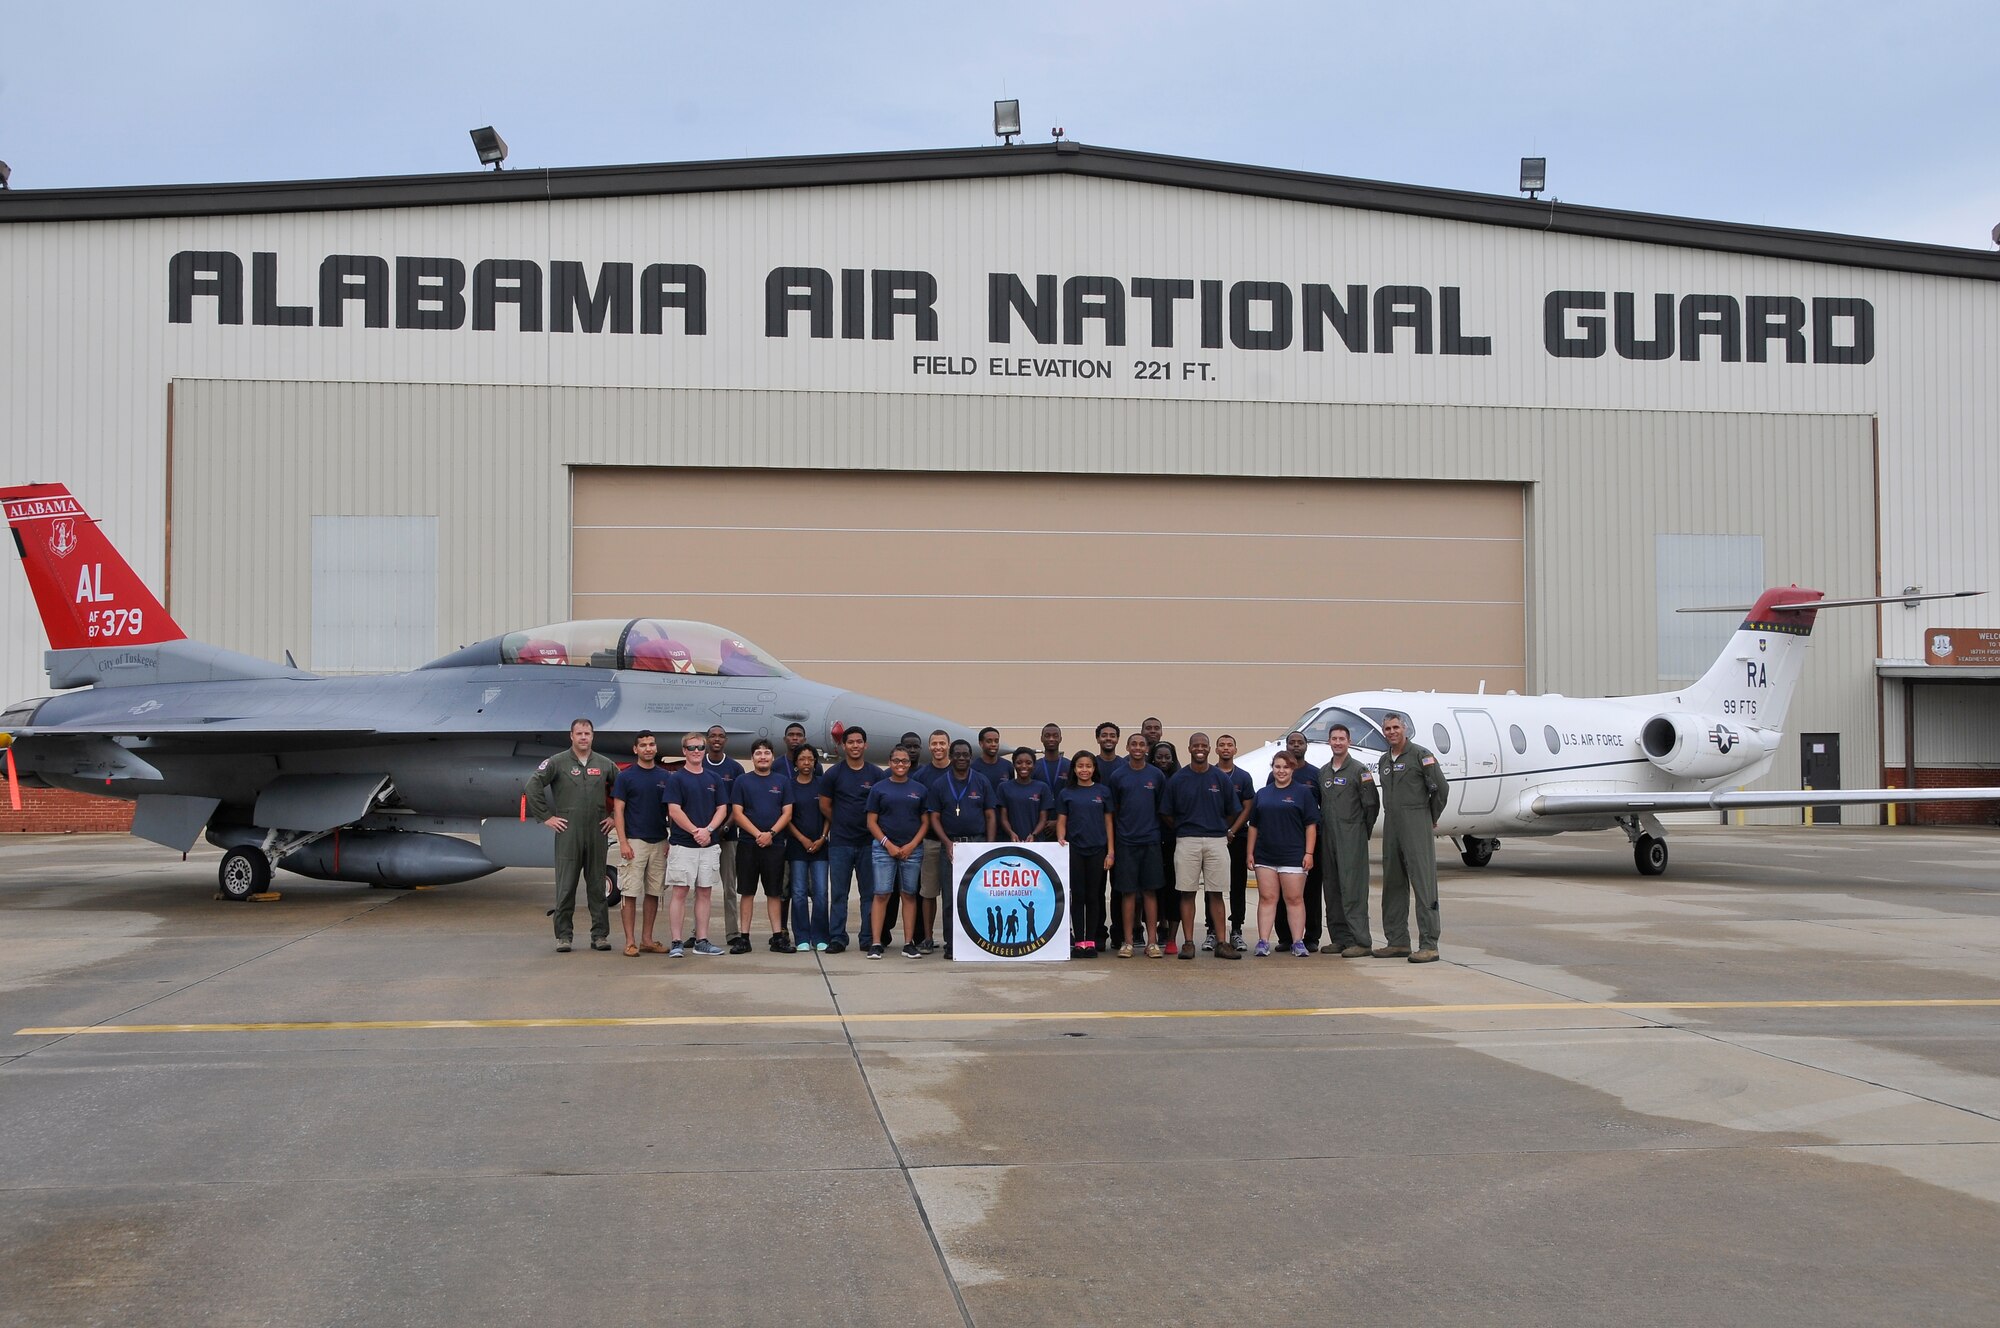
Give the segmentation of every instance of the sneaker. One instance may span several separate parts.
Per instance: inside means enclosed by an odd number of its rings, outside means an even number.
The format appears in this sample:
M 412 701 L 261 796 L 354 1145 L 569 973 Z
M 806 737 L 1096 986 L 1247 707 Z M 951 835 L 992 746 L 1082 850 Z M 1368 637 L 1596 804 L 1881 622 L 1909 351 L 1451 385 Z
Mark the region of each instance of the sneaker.
M 1305 948 L 1307 953 L 1317 953 L 1321 948 L 1318 942 L 1312 942 L 1310 943 L 1305 943 Z
M 816 947 L 830 954 L 837 954 L 844 953 L 848 946 L 846 942 L 841 940 L 835 940 Z
M 697 938 L 691 934 L 686 937 L 682 943 L 686 949 L 692 950 L 697 942 Z
M 555 947 L 556 953 L 567 953 L 571 951 L 572 947 L 572 943 L 567 940 L 558 940 Z
M 830 948 L 829 943 L 825 942 L 815 942 L 811 948 L 816 952 L 828 952 Z
M 937 943 L 934 939 L 926 938 L 919 943 L 920 950 L 923 954 L 927 955 L 935 952 L 938 948 Z
M 1245 948 L 1243 935 L 1240 929 L 1232 929 L 1229 936 L 1229 944 L 1240 952 Z
M 1363 945 L 1357 943 L 1346 947 L 1338 952 L 1338 957 L 1345 959 L 1350 959 L 1369 956 L 1373 953 L 1371 947 Z
M 1302 941 L 1295 941 L 1291 947 L 1291 954 L 1295 957 L 1306 957 L 1309 953 L 1306 943 Z
M 1408 946 L 1385 945 L 1375 948 L 1371 953 L 1373 957 L 1382 958 L 1409 957 L 1410 951 Z
M 1146 947 L 1146 953 L 1148 957 L 1156 959 L 1164 957 L 1164 949 L 1159 943 L 1149 943 Z
M 1202 949 L 1207 952 L 1213 952 L 1216 947 L 1216 937 L 1214 932 L 1210 931 L 1205 934 Z
M 1123 958 L 1131 958 L 1134 954 L 1134 948 L 1130 941 L 1121 945 L 1116 952 L 1118 957 Z
M 1077 943 L 1076 948 L 1085 953 L 1094 956 L 1098 948 L 1096 942 L 1092 940 L 1084 940 Z
M 1196 957 L 1196 952 L 1191 945 L 1181 949 L 1178 956 L 1181 960 L 1188 961 L 1193 961 Z
M 868 948 L 866 957 L 871 960 L 879 960 L 883 958 L 884 954 L 884 947 L 878 944 L 872 945 Z
M 768 947 L 772 952 L 781 953 L 792 951 L 794 947 L 786 933 L 779 932 L 772 935 L 767 942 Z
M 679 958 L 684 957 L 685 951 L 681 942 L 675 941 L 668 950 L 668 958 Z
M 1270 942 L 1265 940 L 1260 939 L 1256 944 L 1254 952 L 1255 957 L 1268 957 L 1272 951 Z
M 811 953 L 815 948 L 813 943 L 802 941 L 796 944 L 794 953 Z
M 1169 956 L 1176 955 L 1178 952 L 1175 941 L 1169 940 L 1161 948 L 1164 954 Z
M 1243 956 L 1242 950 L 1228 941 L 1218 943 L 1215 954 L 1218 959 L 1231 960 L 1240 960 Z
M 597 938 L 593 938 L 590 943 L 590 948 L 594 951 L 609 951 L 613 948 L 608 939 Z
M 907 943 L 902 948 L 901 954 L 908 959 L 921 959 L 924 955 L 922 947 L 915 943 Z
M 698 955 L 711 956 L 723 954 L 724 950 L 706 938 L 698 938 L 691 947 L 693 953 Z
M 1439 958 L 1438 950 L 1431 948 L 1424 948 L 1416 951 L 1407 958 L 1409 963 L 1422 963 L 1437 962 Z
M 728 952 L 733 955 L 750 953 L 752 948 L 751 939 L 747 933 L 739 933 L 729 939 Z

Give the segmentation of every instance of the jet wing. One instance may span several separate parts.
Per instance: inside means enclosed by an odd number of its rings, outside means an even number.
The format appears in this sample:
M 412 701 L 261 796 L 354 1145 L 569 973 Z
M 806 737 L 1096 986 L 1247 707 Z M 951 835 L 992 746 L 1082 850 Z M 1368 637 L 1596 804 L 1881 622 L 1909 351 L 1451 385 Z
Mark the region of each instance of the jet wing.
M 1544 794 L 1533 798 L 1529 809 L 1538 816 L 1556 816 L 1766 808 L 1861 804 L 1866 805 L 2000 800 L 2000 787 L 1974 787 L 1966 788 L 1915 789 L 1798 790 L 1629 793 Z

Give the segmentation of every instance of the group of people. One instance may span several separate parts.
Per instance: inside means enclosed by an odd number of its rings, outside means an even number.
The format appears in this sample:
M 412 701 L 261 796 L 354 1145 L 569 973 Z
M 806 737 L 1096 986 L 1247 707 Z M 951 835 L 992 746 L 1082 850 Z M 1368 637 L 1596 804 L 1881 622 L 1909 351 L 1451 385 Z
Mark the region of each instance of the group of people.
M 1191 734 L 1186 765 L 1154 717 L 1122 741 L 1117 723 L 1098 724 L 1095 747 L 1064 756 L 1061 727 L 1044 725 L 1039 753 L 1025 746 L 1003 754 L 998 729 L 982 729 L 975 745 L 942 732 L 905 734 L 884 768 L 867 761 L 868 734 L 856 727 L 840 734 L 841 759 L 824 769 L 801 724 L 789 725 L 782 754 L 765 738 L 753 744 L 749 769 L 727 755 L 725 729 L 684 735 L 678 769 L 662 762 L 655 734 L 639 734 L 629 768 L 593 756 L 590 720 L 572 724 L 570 749 L 543 763 L 528 783 L 529 811 L 557 832 L 556 949 L 571 949 L 576 888 L 584 887 L 594 949 L 610 950 L 605 864 L 618 867 L 625 954 L 724 954 L 710 936 L 714 893 L 723 894 L 726 952 L 748 953 L 757 891 L 764 890 L 772 951 L 841 953 L 850 946 L 850 897 L 861 901 L 852 937 L 871 959 L 883 958 L 900 919 L 908 959 L 951 948 L 949 918 L 939 935 L 938 902 L 950 895 L 952 846 L 964 843 L 1052 841 L 1068 846 L 1072 955 L 1261 957 L 1281 952 L 1436 961 L 1440 934 L 1433 830 L 1449 792 L 1434 753 L 1408 740 L 1407 718 L 1390 714 L 1382 725 L 1389 750 L 1372 770 L 1349 752 L 1349 730 L 1334 725 L 1325 767 L 1307 762 L 1305 735 L 1291 732 L 1261 789 L 1237 764 L 1232 735 Z M 1383 821 L 1382 946 L 1371 940 L 1369 837 L 1378 818 Z M 1253 946 L 1244 937 L 1251 882 L 1257 890 Z M 669 942 L 655 939 L 662 899 Z M 1413 901 L 1418 943 L 1409 934 Z

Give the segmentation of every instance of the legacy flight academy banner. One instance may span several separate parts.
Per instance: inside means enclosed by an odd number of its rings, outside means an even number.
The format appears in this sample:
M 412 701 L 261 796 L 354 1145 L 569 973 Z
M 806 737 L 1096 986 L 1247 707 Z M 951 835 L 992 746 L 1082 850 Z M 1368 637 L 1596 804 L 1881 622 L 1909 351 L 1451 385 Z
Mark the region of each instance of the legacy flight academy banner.
M 967 843 L 953 845 L 953 960 L 987 962 L 1068 961 L 1070 930 L 1067 912 L 1069 856 L 1066 844 Z

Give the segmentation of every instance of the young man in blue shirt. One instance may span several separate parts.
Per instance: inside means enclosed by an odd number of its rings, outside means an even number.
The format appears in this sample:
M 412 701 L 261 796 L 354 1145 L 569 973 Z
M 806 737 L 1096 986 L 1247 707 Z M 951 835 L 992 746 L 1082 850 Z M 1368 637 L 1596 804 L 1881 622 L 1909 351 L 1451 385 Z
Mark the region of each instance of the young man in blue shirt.
M 1163 958 L 1164 950 L 1159 942 L 1157 894 L 1164 886 L 1160 817 L 1167 776 L 1149 761 L 1149 748 L 1143 733 L 1134 733 L 1127 741 L 1128 759 L 1108 772 L 1106 781 L 1118 796 L 1115 814 L 1116 849 L 1112 878 L 1123 924 L 1122 941 L 1117 952 L 1120 958 L 1132 958 L 1136 907 L 1141 900 L 1149 941 L 1145 949 L 1149 958 Z
M 627 956 L 668 951 L 655 939 L 657 914 L 664 888 L 668 836 L 665 794 L 671 773 L 657 763 L 657 737 L 650 731 L 642 731 L 634 740 L 635 764 L 619 772 L 613 786 L 613 820 L 619 855 L 619 882 L 622 894 L 621 915 Z M 635 936 L 635 916 L 643 896 L 643 919 Z
M 752 748 L 752 769 L 736 777 L 731 788 L 731 820 L 740 835 L 734 847 L 738 860 L 737 877 L 745 923 L 754 912 L 754 897 L 759 885 L 763 884 L 771 932 L 770 950 L 787 954 L 794 948 L 784 929 L 781 902 L 789 891 L 786 866 L 787 831 L 793 816 L 790 789 L 793 775 L 774 769 L 774 750 L 768 739 L 758 738 Z
M 1195 959 L 1195 921 L 1204 892 L 1211 935 L 1221 932 L 1226 924 L 1224 897 L 1229 881 L 1228 834 L 1243 810 L 1232 780 L 1208 763 L 1211 742 L 1205 733 L 1194 733 L 1188 740 L 1190 763 L 1169 777 L 1163 809 L 1175 832 L 1176 878 L 1182 937 L 1179 959 Z M 1220 959 L 1240 959 L 1240 952 L 1225 937 L 1211 948 Z
M 719 779 L 704 769 L 703 753 L 707 747 L 701 734 L 689 732 L 682 741 L 683 768 L 672 776 L 666 796 L 670 827 L 666 885 L 670 893 L 669 924 L 674 940 L 669 957 L 679 957 L 683 952 L 682 932 L 689 891 L 694 891 L 695 914 L 688 949 L 703 956 L 724 953 L 708 939 L 714 889 L 721 884 L 719 830 L 728 812 L 728 801 Z
M 866 761 L 867 732 L 858 725 L 844 730 L 841 739 L 846 759 L 830 768 L 822 778 L 820 804 L 829 824 L 829 928 L 828 953 L 843 953 L 848 944 L 847 921 L 850 893 L 858 879 L 862 909 L 857 931 L 864 949 L 874 943 L 871 908 L 874 892 L 871 845 L 867 824 L 867 799 L 874 785 L 887 777 L 885 770 Z

